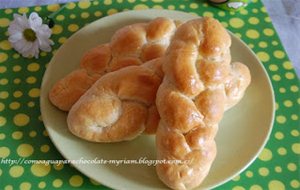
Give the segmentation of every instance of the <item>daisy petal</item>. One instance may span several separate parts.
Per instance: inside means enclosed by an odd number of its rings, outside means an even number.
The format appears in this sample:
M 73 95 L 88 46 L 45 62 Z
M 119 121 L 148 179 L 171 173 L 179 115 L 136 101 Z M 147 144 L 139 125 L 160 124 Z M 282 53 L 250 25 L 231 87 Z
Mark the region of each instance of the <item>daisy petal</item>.
M 11 35 L 17 32 L 23 32 L 24 29 L 18 25 L 16 24 L 11 23 L 8 29 L 9 36 L 10 35 Z
M 25 57 L 29 57 L 33 56 L 38 59 L 40 50 L 47 51 L 47 52 L 51 51 L 51 47 L 54 43 L 50 38 L 52 31 L 47 25 L 42 23 L 42 19 L 37 13 L 33 12 L 27 20 L 26 14 L 20 15 L 14 13 L 14 20 L 9 24 L 8 31 L 9 37 L 8 39 L 14 49 Z M 24 33 L 25 29 L 29 29 L 35 33 L 36 38 L 25 38 Z M 30 30 L 26 31 L 27 32 Z
M 21 49 L 25 46 L 26 41 L 23 37 L 21 40 L 19 40 L 16 42 L 12 44 L 15 50 L 19 52 L 20 53 L 21 53 Z
M 12 43 L 14 43 L 22 39 L 23 35 L 21 32 L 17 32 L 15 33 L 10 36 L 9 36 L 8 40 Z
M 39 44 L 40 49 L 47 52 L 51 51 L 50 42 L 49 44 L 49 39 L 46 39 L 38 38 Z
M 27 41 L 21 50 L 23 52 L 28 52 L 29 51 L 30 53 L 32 45 L 34 43 L 30 42 Z
M 34 50 L 32 49 L 33 45 L 33 43 L 29 42 L 28 41 L 24 47 L 23 47 L 22 51 L 22 55 L 25 57 L 30 57 L 28 56 L 33 55 Z
M 39 27 L 39 28 L 36 32 L 38 38 L 48 38 L 50 37 L 52 32 L 47 25 L 43 24 L 43 25 Z
M 50 38 L 49 41 L 50 45 L 54 45 L 54 43 Z
M 26 14 L 23 14 L 22 16 L 15 14 L 14 15 L 14 20 L 18 26 L 19 25 L 21 28 L 26 29 L 24 28 L 29 28 L 29 25 L 28 20 L 26 16 Z
M 42 20 L 40 16 L 39 18 L 39 16 L 36 12 L 32 12 L 29 17 L 29 21 L 28 19 L 30 27 L 35 30 L 39 30 L 38 29 L 42 24 Z
M 33 44 L 32 50 L 33 49 L 34 50 L 34 54 L 35 58 L 38 58 L 39 56 L 39 44 L 37 39 Z

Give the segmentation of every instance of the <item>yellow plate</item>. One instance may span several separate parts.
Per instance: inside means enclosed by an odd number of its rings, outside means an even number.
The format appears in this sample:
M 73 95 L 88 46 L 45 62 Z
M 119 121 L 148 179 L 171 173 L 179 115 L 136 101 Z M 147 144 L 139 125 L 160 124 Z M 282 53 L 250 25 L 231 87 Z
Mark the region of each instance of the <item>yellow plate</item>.
M 134 140 L 129 142 L 106 144 L 86 142 L 74 136 L 68 131 L 66 121 L 66 114 L 52 106 L 48 99 L 48 93 L 53 84 L 74 69 L 78 68 L 79 61 L 84 52 L 93 47 L 99 44 L 109 42 L 112 35 L 118 28 L 130 24 L 149 20 L 159 16 L 169 17 L 174 19 L 185 20 L 193 19 L 197 17 L 190 14 L 176 11 L 158 10 L 144 10 L 140 11 L 129 11 L 102 18 L 86 26 L 77 32 L 66 41 L 58 50 L 48 66 L 43 79 L 41 89 L 41 109 L 43 121 L 51 139 L 61 154 L 67 159 L 77 161 L 73 166 L 87 176 L 105 185 L 115 189 L 165 189 L 166 187 L 157 177 L 154 166 L 148 166 L 146 161 L 155 160 L 156 156 L 155 145 L 155 137 L 145 136 L 141 136 Z M 273 123 L 274 113 L 274 97 L 272 87 L 269 79 L 265 70 L 253 52 L 240 40 L 231 34 L 232 40 L 232 45 L 231 49 L 233 61 L 240 61 L 246 64 L 250 69 L 252 77 L 252 82 L 241 102 L 232 109 L 225 113 L 224 117 L 220 124 L 220 128 L 216 138 L 218 153 L 214 163 L 208 176 L 199 188 L 212 188 L 224 183 L 232 178 L 251 164 L 263 148 L 270 134 Z M 102 161 L 116 160 L 135 160 L 144 159 L 144 164 L 128 164 L 124 163 L 117 166 L 113 164 L 100 164 L 102 158 Z M 90 162 L 98 162 L 98 164 L 84 163 L 84 159 Z

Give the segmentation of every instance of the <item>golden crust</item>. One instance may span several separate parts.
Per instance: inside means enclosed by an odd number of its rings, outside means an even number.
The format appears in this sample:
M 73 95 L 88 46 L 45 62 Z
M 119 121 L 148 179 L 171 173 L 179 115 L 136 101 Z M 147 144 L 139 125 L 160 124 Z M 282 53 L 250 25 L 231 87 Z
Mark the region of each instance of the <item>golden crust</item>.
M 189 189 L 198 186 L 207 175 L 217 152 L 214 138 L 218 129 L 218 123 L 222 118 L 224 111 L 236 104 L 242 97 L 251 79 L 249 69 L 241 63 L 230 64 L 231 59 L 229 49 L 231 42 L 229 35 L 219 22 L 211 18 L 205 18 L 197 19 L 181 24 L 173 38 L 177 23 L 171 20 L 160 18 L 149 23 L 145 23 L 128 26 L 118 31 L 114 36 L 110 44 L 105 44 L 90 51 L 81 63 L 81 69 L 75 71 L 57 83 L 49 94 L 50 100 L 56 97 L 58 104 L 67 104 L 68 106 L 55 105 L 66 111 L 71 108 L 67 118 L 68 128 L 75 135 L 86 140 L 96 142 L 115 142 L 133 139 L 143 132 L 150 134 L 156 133 L 157 156 L 158 160 L 179 160 L 185 162 L 179 165 L 169 164 L 158 164 L 156 168 L 159 178 L 168 186 L 174 189 Z M 162 26 L 159 30 L 155 30 L 150 27 Z M 127 48 L 128 40 L 133 42 Z M 95 51 L 102 48 L 100 53 Z M 71 101 L 66 103 L 66 98 Z M 126 35 L 134 35 L 127 38 Z M 169 42 L 172 37 L 170 46 Z
M 90 76 L 85 69 L 79 69 L 72 72 L 65 77 L 64 80 L 59 80 L 48 94 L 50 101 L 54 104 L 60 109 L 64 111 L 66 111 L 70 110 L 70 109 L 74 101 L 75 103 L 78 99 L 78 94 L 84 94 L 87 90 L 93 84 L 97 81 L 98 77 L 97 75 Z M 65 97 L 66 98 L 61 98 L 61 97 Z
M 229 35 L 223 26 L 216 20 L 212 18 L 205 18 L 202 23 L 197 22 L 195 25 L 199 24 L 203 26 L 203 30 L 202 31 L 204 36 L 203 40 L 200 45 L 200 53 L 204 56 L 202 57 L 213 58 L 211 57 L 218 58 L 219 56 L 223 56 L 223 54 L 229 51 L 228 48 L 229 48 L 231 44 L 231 40 Z
M 135 65 L 141 65 L 142 63 L 142 61 L 137 57 L 128 57 L 122 56 L 124 57 L 114 57 L 110 63 L 109 69 L 108 73 L 109 72 L 115 71 L 128 66 Z
M 247 66 L 239 62 L 233 62 L 231 66 L 231 70 L 227 79 L 225 83 L 225 91 L 227 99 L 225 107 L 226 110 L 229 109 L 238 103 L 239 101 L 243 96 L 245 92 L 251 81 L 251 77 L 250 72 Z
M 144 132 L 145 134 L 149 134 L 150 135 L 155 134 L 157 129 L 160 118 L 159 114 L 155 105 L 152 105 L 148 110 L 148 115 L 146 124 Z
M 217 132 L 218 124 L 222 118 L 225 110 L 230 108 L 240 100 L 250 82 L 250 73 L 247 67 L 240 63 L 230 64 L 230 51 L 231 39 L 227 32 L 217 20 L 205 17 L 186 22 L 178 28 L 164 57 L 163 70 L 165 74 L 163 81 L 157 92 L 156 102 L 157 108 L 161 117 L 156 135 L 157 155 L 157 160 L 171 160 L 175 159 L 181 161 L 181 164 L 158 164 L 156 168 L 159 178 L 168 186 L 173 189 L 191 189 L 197 187 L 204 179 L 207 175 L 217 152 L 214 138 Z
M 158 41 L 162 39 L 163 38 L 168 38 L 168 36 L 172 35 L 173 32 L 174 34 L 174 29 L 177 27 L 176 23 L 172 22 L 171 22 L 165 18 L 161 17 L 159 17 L 150 22 L 146 29 L 147 31 L 147 35 L 146 33 L 147 40 L 152 41 Z
M 105 73 L 106 69 L 106 68 L 111 60 L 111 49 L 109 45 L 110 44 L 103 44 L 91 49 L 85 53 L 80 62 L 80 67 L 86 70 L 87 70 L 88 73 L 92 75 L 95 74 L 101 74 Z
M 68 111 L 72 106 L 84 93 L 94 83 L 88 83 L 88 86 L 84 81 L 91 77 L 99 79 L 106 73 L 117 70 L 132 65 L 139 65 L 145 62 L 162 56 L 169 44 L 178 24 L 173 20 L 166 18 L 161 18 L 159 17 L 147 23 L 139 23 L 126 26 L 118 30 L 113 36 L 109 44 L 100 45 L 95 48 L 93 48 L 85 53 L 80 62 L 80 69 L 87 70 L 81 73 L 80 77 L 71 73 L 57 82 L 52 88 L 49 93 L 49 99 L 53 105 L 64 111 Z M 61 86 L 66 86 L 69 80 L 78 81 L 78 83 L 73 83 L 66 88 L 61 88 Z M 87 89 L 79 91 L 75 89 Z M 72 99 L 68 98 L 72 95 Z
M 69 112 L 67 120 L 69 130 L 75 135 L 86 140 L 96 142 L 115 142 L 134 139 L 134 138 L 144 131 L 146 126 L 149 126 L 148 133 L 154 133 L 159 118 L 155 106 L 155 101 L 156 93 L 162 79 L 158 74 L 160 69 L 161 61 L 157 60 L 153 60 L 142 66 L 129 66 L 120 70 L 108 73 L 98 80 L 74 105 Z M 157 67 L 158 71 L 155 70 Z
M 145 44 L 142 49 L 140 59 L 141 57 L 142 62 L 145 62 L 156 58 L 161 57 L 163 56 L 165 51 L 167 47 L 165 45 L 154 43 L 148 43 L 150 44 Z
M 140 24 L 135 24 L 127 26 L 117 31 L 115 34 L 112 38 L 111 43 L 111 47 L 114 58 L 116 56 L 130 55 L 133 56 L 137 55 L 144 43 L 146 43 L 146 29 L 147 25 L 146 23 L 142 23 Z

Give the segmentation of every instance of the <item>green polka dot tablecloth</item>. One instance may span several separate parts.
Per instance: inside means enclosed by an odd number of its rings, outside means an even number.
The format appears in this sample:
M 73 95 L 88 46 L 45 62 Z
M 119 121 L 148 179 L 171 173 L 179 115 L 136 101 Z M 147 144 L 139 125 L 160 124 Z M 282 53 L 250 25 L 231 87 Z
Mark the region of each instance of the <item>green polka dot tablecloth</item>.
M 14 13 L 29 13 L 35 11 L 42 17 L 46 17 L 63 6 L 57 4 L 47 6 L 0 10 L 0 154 L 0 189 L 8 190 L 15 189 L 53 189 L 57 188 L 64 189 L 110 189 L 86 177 L 70 165 L 62 165 L 22 164 L 22 160 L 47 160 L 64 159 L 56 149 L 49 138 L 43 124 L 39 107 L 39 97 L 41 81 L 48 62 L 56 51 L 72 34 L 85 25 L 102 17 L 127 10 L 142 9 L 163 9 L 178 10 L 202 16 L 208 16 L 216 18 L 221 21 L 223 25 L 244 41 L 257 55 L 266 69 L 272 82 L 276 98 L 276 112 L 274 126 L 269 141 L 257 159 L 243 172 L 230 181 L 215 189 L 223 189 L 241 190 L 248 189 L 252 190 L 273 189 L 279 190 L 300 189 L 299 157 L 300 153 L 299 130 L 299 81 L 272 25 L 271 20 L 262 4 L 259 0 L 253 0 L 245 9 L 238 12 L 227 12 L 211 6 L 203 0 L 184 0 L 180 1 L 162 0 L 109 0 L 99 1 L 68 3 L 66 8 L 56 15 L 51 38 L 54 42 L 53 50 L 49 53 L 42 52 L 38 59 L 30 58 L 24 58 L 14 51 L 9 42 L 7 30 Z M 15 159 L 15 163 L 7 161 Z

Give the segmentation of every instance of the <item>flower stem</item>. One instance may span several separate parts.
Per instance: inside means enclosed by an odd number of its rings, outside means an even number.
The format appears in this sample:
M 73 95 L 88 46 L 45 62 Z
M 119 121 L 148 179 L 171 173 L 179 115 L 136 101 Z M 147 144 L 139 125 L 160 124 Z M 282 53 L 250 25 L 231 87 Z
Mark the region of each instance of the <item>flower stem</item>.
M 65 4 L 56 11 L 52 13 L 48 16 L 45 18 L 45 21 L 49 27 L 50 28 L 51 28 L 55 25 L 54 18 L 57 14 L 61 12 L 67 5 L 68 4 Z
M 65 4 L 56 11 L 52 13 L 48 16 L 46 17 L 53 19 L 54 17 L 55 16 L 63 10 L 67 5 L 68 4 Z

